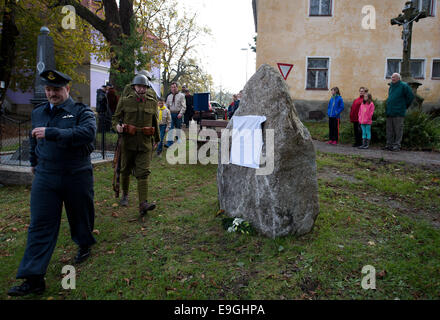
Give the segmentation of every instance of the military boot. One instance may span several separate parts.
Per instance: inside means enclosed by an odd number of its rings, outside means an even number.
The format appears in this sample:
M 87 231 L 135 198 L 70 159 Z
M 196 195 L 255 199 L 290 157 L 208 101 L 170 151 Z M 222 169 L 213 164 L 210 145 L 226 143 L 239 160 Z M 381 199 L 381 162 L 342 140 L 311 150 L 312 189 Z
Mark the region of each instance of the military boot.
M 12 287 L 8 292 L 9 297 L 10 296 L 24 296 L 30 294 L 42 294 L 45 290 L 45 281 L 43 276 L 31 276 L 27 278 L 26 279 L 21 285 Z
M 139 212 L 141 216 L 145 216 L 147 213 L 147 211 L 150 211 L 155 209 L 156 205 L 155 203 L 148 203 L 146 200 L 139 205 Z
M 126 207 L 129 205 L 128 196 L 128 194 L 124 193 L 123 192 L 122 197 L 120 201 L 120 205 Z

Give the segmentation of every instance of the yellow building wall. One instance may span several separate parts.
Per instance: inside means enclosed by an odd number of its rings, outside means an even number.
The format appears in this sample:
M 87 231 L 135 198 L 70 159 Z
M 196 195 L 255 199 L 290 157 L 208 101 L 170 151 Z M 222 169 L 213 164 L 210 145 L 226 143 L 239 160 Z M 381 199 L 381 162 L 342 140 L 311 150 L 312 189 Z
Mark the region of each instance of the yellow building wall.
M 403 42 L 401 39 L 402 27 L 390 24 L 391 19 L 397 17 L 407 0 L 333 0 L 333 17 L 309 17 L 309 0 L 258 0 L 257 13 L 258 28 L 257 49 L 257 69 L 262 64 L 269 64 L 278 70 L 277 63 L 295 64 L 287 80 L 293 99 L 321 101 L 329 99 L 330 93 L 325 90 L 306 90 L 306 57 L 330 57 L 329 89 L 338 85 L 345 100 L 357 98 L 359 86 L 367 86 L 375 99 L 385 100 L 387 96 L 389 79 L 385 79 L 386 65 L 386 58 L 401 58 Z M 412 58 L 425 58 L 425 80 L 416 80 L 423 84 L 417 92 L 428 102 L 440 105 L 440 80 L 431 80 L 432 63 L 434 58 L 440 59 L 440 0 L 436 4 L 435 17 L 426 17 L 413 25 Z M 362 28 L 363 17 L 362 8 L 368 5 L 374 6 L 376 11 L 376 30 L 366 30 Z

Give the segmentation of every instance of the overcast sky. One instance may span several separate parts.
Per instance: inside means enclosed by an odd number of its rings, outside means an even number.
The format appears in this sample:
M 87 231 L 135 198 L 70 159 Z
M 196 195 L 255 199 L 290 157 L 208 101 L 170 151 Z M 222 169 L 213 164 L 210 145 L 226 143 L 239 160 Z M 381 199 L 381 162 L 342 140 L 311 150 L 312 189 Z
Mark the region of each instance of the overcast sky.
M 189 12 L 198 12 L 199 24 L 207 26 L 212 30 L 212 36 L 208 38 L 199 39 L 200 45 L 197 49 L 197 56 L 202 62 L 204 69 L 213 76 L 215 86 L 218 91 L 221 85 L 223 89 L 235 94 L 244 87 L 246 80 L 246 61 L 247 63 L 247 78 L 250 78 L 255 72 L 255 53 L 250 50 L 249 43 L 253 45 L 253 37 L 255 34 L 252 6 L 252 0 L 185 0 L 181 2 Z M 248 48 L 248 51 L 240 50 L 243 48 Z

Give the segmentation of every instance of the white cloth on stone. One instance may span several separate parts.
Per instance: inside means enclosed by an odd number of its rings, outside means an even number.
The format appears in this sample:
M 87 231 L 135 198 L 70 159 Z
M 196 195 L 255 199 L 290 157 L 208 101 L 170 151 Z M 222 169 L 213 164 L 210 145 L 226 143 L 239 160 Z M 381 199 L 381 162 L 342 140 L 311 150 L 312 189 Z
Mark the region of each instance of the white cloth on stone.
M 232 141 L 230 161 L 233 164 L 246 167 L 258 169 L 260 165 L 260 158 L 263 145 L 263 140 L 261 124 L 266 121 L 266 116 L 234 116 L 232 119 L 233 123 L 232 136 Z

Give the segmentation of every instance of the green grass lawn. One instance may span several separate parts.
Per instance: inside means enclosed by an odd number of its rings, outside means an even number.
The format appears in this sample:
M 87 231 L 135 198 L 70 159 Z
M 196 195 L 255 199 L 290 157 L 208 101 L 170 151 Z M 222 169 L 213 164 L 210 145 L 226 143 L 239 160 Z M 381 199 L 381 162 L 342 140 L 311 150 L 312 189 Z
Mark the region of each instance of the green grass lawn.
M 43 296 L 31 296 L 27 299 L 290 299 L 439 299 L 440 285 L 440 214 L 440 173 L 411 166 L 319 153 L 317 157 L 319 184 L 320 213 L 312 232 L 300 238 L 291 236 L 275 239 L 225 232 L 218 213 L 216 166 L 188 165 L 171 166 L 163 159 L 154 158 L 150 183 L 152 200 L 157 200 L 157 207 L 143 222 L 136 220 L 138 213 L 134 180 L 131 191 L 129 208 L 120 208 L 113 195 L 111 183 L 112 171 L 110 163 L 95 168 L 96 236 L 98 242 L 93 248 L 91 259 L 77 267 L 76 290 L 63 290 L 61 286 L 61 268 L 70 263 L 77 249 L 70 239 L 67 218 L 63 215 L 59 239 L 46 276 L 47 289 Z M 0 191 L 0 299 L 8 299 L 6 292 L 8 288 L 21 282 L 14 278 L 24 251 L 29 220 L 30 187 L 2 187 Z M 374 265 L 377 275 L 376 290 L 361 289 L 362 269 L 364 265 Z
M 308 121 L 303 123 L 308 129 L 313 139 L 321 141 L 329 141 L 329 126 L 328 121 L 323 121 L 319 122 L 313 121 Z M 351 122 L 347 121 L 340 121 L 340 130 L 339 143 L 344 144 L 354 144 L 353 137 L 343 133 L 352 130 L 353 126 Z

